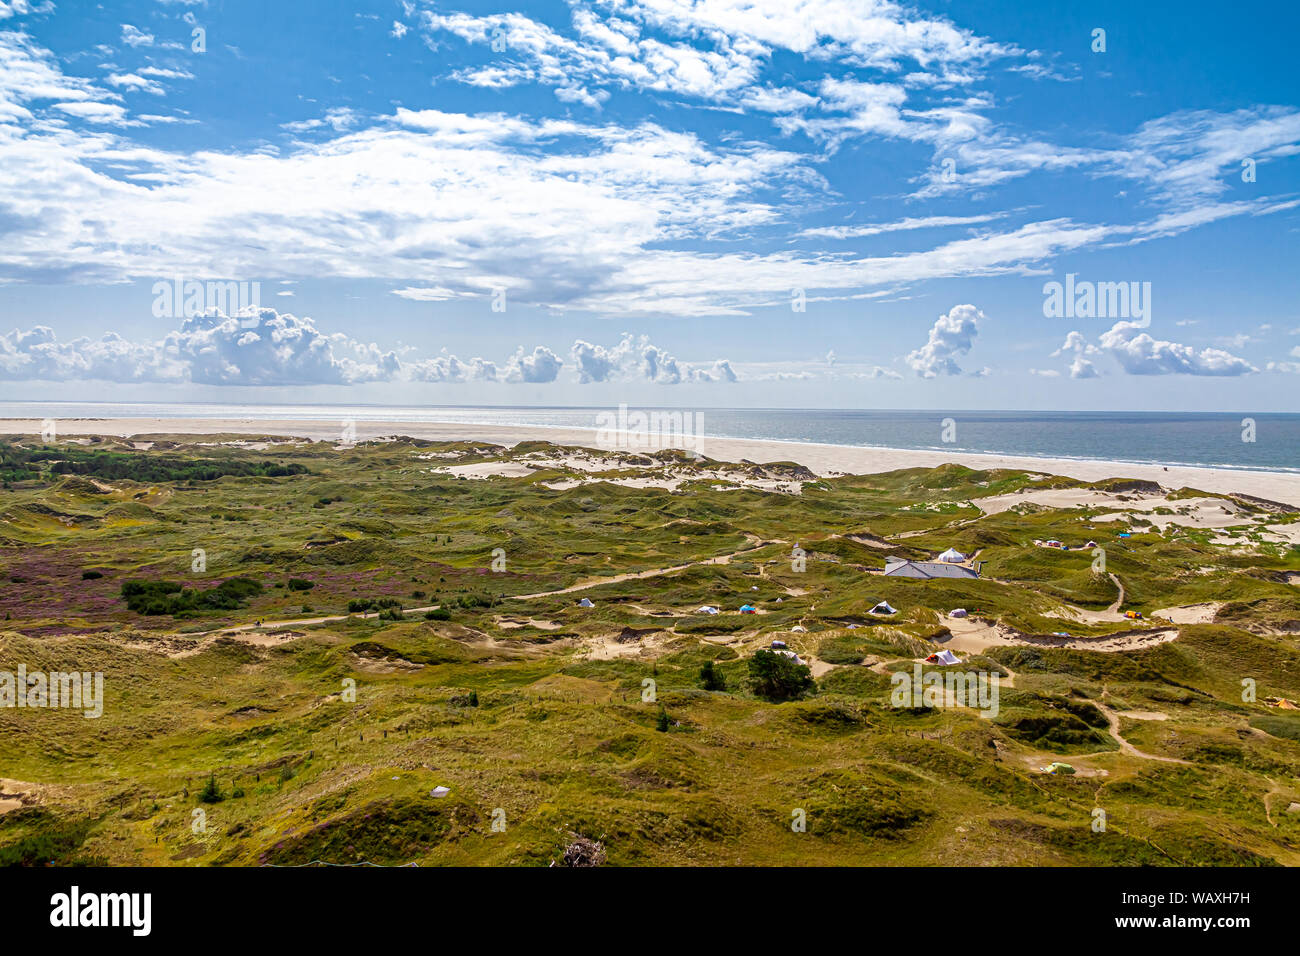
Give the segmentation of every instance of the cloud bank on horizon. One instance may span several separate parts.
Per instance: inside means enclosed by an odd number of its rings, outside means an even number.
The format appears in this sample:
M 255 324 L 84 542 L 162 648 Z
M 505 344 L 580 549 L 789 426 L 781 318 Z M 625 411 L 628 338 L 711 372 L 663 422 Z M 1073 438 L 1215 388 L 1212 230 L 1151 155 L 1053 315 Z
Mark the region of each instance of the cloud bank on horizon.
M 0 336 L 0 383 L 95 381 L 181 387 L 393 386 L 409 396 L 425 386 L 529 384 L 571 389 L 631 384 L 714 389 L 760 382 L 764 399 L 818 380 L 880 397 L 889 389 L 971 389 L 973 379 L 1055 389 L 1163 375 L 1241 381 L 1300 373 L 1295 275 L 1272 258 L 1295 241 L 1300 194 L 1300 108 L 1275 95 L 1282 71 L 1241 81 L 1229 56 L 1201 65 L 1219 77 L 1214 96 L 1178 75 L 1179 44 L 1200 42 L 1168 26 L 1165 72 L 1149 93 L 1132 78 L 1161 65 L 1139 16 L 1053 24 L 990 5 L 977 23 L 888 0 L 605 0 L 499 8 L 477 3 L 369 2 L 328 14 L 296 3 L 275 14 L 251 5 L 128 0 L 92 14 L 51 2 L 0 1 L 0 306 L 12 331 Z M 194 310 L 157 322 L 144 295 L 97 316 L 98 292 L 175 276 L 202 282 L 252 279 L 312 300 L 305 309 Z M 1098 281 L 1069 320 L 1044 318 L 1043 283 L 1070 273 Z M 1128 280 L 1155 285 L 1155 319 L 1128 311 Z M 366 317 L 331 309 L 331 296 L 363 300 Z M 30 290 L 62 288 L 57 313 Z

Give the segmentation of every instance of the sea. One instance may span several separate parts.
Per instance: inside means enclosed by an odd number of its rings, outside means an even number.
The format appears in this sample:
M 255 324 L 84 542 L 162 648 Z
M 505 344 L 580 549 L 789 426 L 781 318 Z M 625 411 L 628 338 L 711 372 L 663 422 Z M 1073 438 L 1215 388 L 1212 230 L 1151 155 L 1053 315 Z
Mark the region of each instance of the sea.
M 870 447 L 989 453 L 1031 457 L 1100 460 L 1300 473 L 1300 413 L 1115 412 L 1063 411 L 804 409 L 756 408 L 677 408 L 640 406 L 630 411 L 688 414 L 692 431 L 703 436 Z M 541 428 L 597 428 L 619 410 L 608 407 L 394 405 L 0 402 L 0 418 L 121 418 L 144 417 L 401 421 L 462 424 L 523 425 Z

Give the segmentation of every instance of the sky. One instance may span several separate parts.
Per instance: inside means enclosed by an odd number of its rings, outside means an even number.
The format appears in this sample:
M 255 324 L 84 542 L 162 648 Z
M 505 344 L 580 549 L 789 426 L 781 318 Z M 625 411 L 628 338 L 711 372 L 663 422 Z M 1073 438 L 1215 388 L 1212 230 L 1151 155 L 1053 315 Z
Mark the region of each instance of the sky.
M 1234 10 L 1204 2 L 883 2 L 879 0 L 609 0 L 503 3 L 301 0 L 128 0 L 115 3 L 0 0 L 0 400 L 534 405 L 1295 411 L 1300 372 L 1300 120 L 1292 45 L 1300 13 L 1291 3 Z

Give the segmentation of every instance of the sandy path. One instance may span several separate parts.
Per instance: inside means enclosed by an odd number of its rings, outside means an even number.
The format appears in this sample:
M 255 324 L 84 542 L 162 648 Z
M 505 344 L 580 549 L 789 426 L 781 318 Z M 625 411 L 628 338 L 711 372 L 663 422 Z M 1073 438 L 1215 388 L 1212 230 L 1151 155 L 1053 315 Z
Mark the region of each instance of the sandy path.
M 1142 759 L 1190 765 L 1189 761 L 1176 758 L 1152 755 L 1139 750 L 1127 741 L 1120 733 L 1120 715 L 1108 706 L 1098 701 L 1091 702 L 1105 715 L 1108 721 L 1110 734 L 1119 745 L 1122 753 Z
M 278 635 L 271 632 L 322 624 L 342 622 L 354 617 L 365 619 L 376 618 L 381 612 L 368 612 L 359 614 L 336 615 L 238 625 L 222 629 L 210 635 L 196 645 L 191 646 L 172 656 L 190 656 L 200 652 L 220 637 L 228 637 L 259 646 L 273 646 L 305 635 L 301 633 L 287 633 Z M 650 578 L 686 570 L 693 567 L 728 563 L 732 558 L 752 553 L 770 545 L 784 542 L 763 540 L 753 535 L 747 535 L 751 542 L 751 546 L 735 551 L 669 567 L 602 577 L 555 590 L 505 597 L 503 601 L 536 599 L 557 595 L 567 594 L 628 580 Z M 406 615 L 417 614 L 439 609 L 441 605 L 436 604 L 403 610 Z
M 1170 488 L 1191 487 L 1220 494 L 1243 493 L 1281 502 L 1300 503 L 1300 480 L 1287 473 L 1182 466 L 1048 458 L 807 443 L 706 437 L 695 443 L 697 450 L 712 458 L 727 461 L 746 459 L 761 463 L 794 460 L 820 475 L 876 473 L 914 467 L 932 467 L 953 462 L 980 469 L 1003 468 L 1061 475 L 1091 482 L 1117 477 L 1151 480 Z M 174 418 L 57 419 L 60 435 L 214 434 L 231 433 L 300 437 L 332 442 L 340 439 L 342 420 L 285 419 L 281 420 Z M 399 435 L 446 441 L 469 439 L 508 445 L 532 439 L 591 447 L 596 443 L 595 410 L 592 429 L 432 422 L 376 421 L 355 421 L 357 441 Z M 0 433 L 39 434 L 43 425 L 40 418 L 0 419 Z M 629 450 L 654 450 L 654 446 L 637 447 L 633 436 L 625 436 Z

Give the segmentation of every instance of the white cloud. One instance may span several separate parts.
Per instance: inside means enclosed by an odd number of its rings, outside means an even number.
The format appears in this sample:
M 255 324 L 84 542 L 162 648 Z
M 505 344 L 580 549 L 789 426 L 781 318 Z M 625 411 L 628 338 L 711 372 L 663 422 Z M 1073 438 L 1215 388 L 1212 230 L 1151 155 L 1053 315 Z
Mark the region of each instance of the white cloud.
M 536 346 L 531 354 L 526 354 L 521 346 L 507 363 L 504 378 L 507 382 L 540 383 L 547 383 L 555 381 L 563 364 L 562 360 L 554 352 L 543 346 Z
M 121 37 L 123 42 L 132 47 L 153 46 L 155 39 L 154 35 L 142 31 L 130 24 L 121 24 Z
M 580 383 L 615 381 L 642 381 L 661 384 L 678 384 L 684 382 L 734 382 L 738 378 L 729 362 L 721 359 L 704 365 L 681 362 L 664 350 L 650 343 L 648 337 L 643 335 L 638 337 L 625 332 L 619 343 L 609 349 L 581 340 L 574 341 L 570 354 Z
M 249 307 L 229 317 L 214 309 L 182 320 L 179 328 L 157 341 L 132 342 L 111 331 L 95 341 L 85 336 L 60 343 L 52 328 L 41 326 L 0 335 L 0 381 L 65 381 L 100 380 L 118 383 L 185 383 L 221 386 L 309 386 L 401 381 L 431 383 L 497 382 L 542 384 L 556 382 L 565 362 L 546 346 L 519 347 L 503 366 L 481 357 L 463 360 L 445 351 L 428 358 L 416 358 L 341 334 L 320 331 L 313 320 L 265 307 Z M 732 382 L 738 379 L 729 362 L 683 363 L 642 336 L 627 334 L 611 350 L 578 340 L 573 346 L 579 382 L 640 381 L 662 384 Z
M 1115 359 L 1125 372 L 1132 375 L 1184 374 L 1198 376 L 1239 376 L 1259 371 L 1249 361 L 1218 348 L 1205 348 L 1198 350 L 1192 346 L 1154 338 L 1139 323 L 1120 321 L 1100 336 L 1096 345 L 1089 344 L 1081 332 L 1071 331 L 1062 346 L 1053 355 L 1073 355 L 1070 373 L 1072 378 L 1091 378 L 1099 374 L 1091 359 L 1105 355 Z
M 801 237 L 843 239 L 865 237 L 892 232 L 984 223 L 1003 217 L 1006 213 L 992 213 L 970 216 L 935 216 L 908 218 L 890 223 L 805 228 L 799 233 Z
M 962 371 L 955 357 L 967 354 L 972 348 L 977 335 L 979 322 L 985 317 L 974 305 L 966 304 L 955 306 L 946 314 L 940 316 L 930 331 L 928 341 L 922 348 L 907 354 L 906 363 L 922 378 L 933 378 L 939 375 L 960 375 Z

